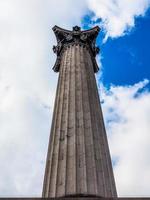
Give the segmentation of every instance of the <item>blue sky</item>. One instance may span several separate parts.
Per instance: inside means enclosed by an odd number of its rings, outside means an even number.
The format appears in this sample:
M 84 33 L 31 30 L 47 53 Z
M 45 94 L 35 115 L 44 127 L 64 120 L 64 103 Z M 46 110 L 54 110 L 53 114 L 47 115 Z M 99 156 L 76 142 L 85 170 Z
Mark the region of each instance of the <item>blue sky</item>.
M 12 0 L 1 0 L 0 3 L 0 116 L 0 184 L 0 197 L 25 197 L 32 196 L 37 197 L 41 196 L 45 165 L 49 135 L 52 118 L 58 75 L 52 71 L 57 56 L 52 52 L 52 48 L 56 43 L 56 39 L 51 28 L 55 25 L 71 30 L 73 26 L 78 25 L 84 29 L 98 25 L 102 28 L 96 43 L 100 46 L 101 51 L 97 59 L 101 71 L 97 74 L 98 82 L 98 88 L 101 100 L 107 134 L 112 158 L 114 166 L 114 173 L 119 196 L 150 196 L 150 136 L 149 132 L 150 128 L 150 66 L 149 62 L 150 30 L 149 26 L 150 22 L 150 0 L 61 0 Z
M 102 29 L 97 39 L 97 44 L 100 48 L 101 52 L 100 51 L 101 56 L 102 70 L 103 75 L 101 76 L 102 82 L 106 85 L 104 86 L 110 87 L 110 84 L 119 85 L 130 85 L 145 79 L 150 79 L 150 70 L 149 63 L 150 53 L 149 49 L 150 39 L 150 27 L 149 29 L 150 21 L 150 12 L 149 9 L 146 13 L 144 18 L 138 16 L 135 21 L 135 26 L 131 30 L 127 30 L 126 34 L 117 38 L 108 38 L 107 41 L 103 41 L 106 32 Z M 90 28 L 92 23 L 93 27 L 94 25 L 101 22 L 100 18 L 93 20 L 94 13 L 90 12 L 82 18 L 82 25 L 84 29 Z M 150 87 L 150 85 L 147 86 Z

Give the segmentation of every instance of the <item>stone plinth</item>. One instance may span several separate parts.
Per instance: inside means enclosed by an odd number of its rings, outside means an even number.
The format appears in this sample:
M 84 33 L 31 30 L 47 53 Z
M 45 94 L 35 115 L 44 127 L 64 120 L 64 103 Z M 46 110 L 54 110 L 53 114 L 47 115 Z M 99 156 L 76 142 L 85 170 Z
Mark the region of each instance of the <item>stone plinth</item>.
M 130 198 L 132 197 L 122 198 L 96 198 L 80 197 L 71 198 L 65 197 L 67 198 L 60 198 L 62 197 L 58 198 L 33 198 L 35 197 L 29 198 L 24 198 L 26 197 L 22 198 L 18 197 L 19 198 L 8 198 L 4 197 L 6 198 L 0 198 L 0 200 L 150 200 L 150 199 L 148 196 L 147 198 L 141 197 L 134 197 Z

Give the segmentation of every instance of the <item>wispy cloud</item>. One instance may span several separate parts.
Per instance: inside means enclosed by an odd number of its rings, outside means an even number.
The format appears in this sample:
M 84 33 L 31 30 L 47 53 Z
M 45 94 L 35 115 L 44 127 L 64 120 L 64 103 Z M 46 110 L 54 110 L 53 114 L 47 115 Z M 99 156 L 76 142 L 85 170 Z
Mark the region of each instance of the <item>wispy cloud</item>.
M 110 146 L 113 160 L 117 160 L 114 167 L 115 174 L 118 192 L 122 196 L 150 196 L 150 181 L 150 159 L 149 155 L 150 149 L 149 140 L 150 142 L 150 136 L 149 132 L 150 128 L 150 91 L 146 87 L 149 82 L 147 79 L 134 85 L 126 86 L 112 86 L 108 89 L 101 87 L 100 95 L 103 100 L 103 104 L 102 105 L 105 118 L 106 127 L 108 133 Z
M 110 37 L 115 38 L 121 36 L 122 36 L 133 28 L 135 24 L 135 19 L 140 16 L 144 16 L 146 12 L 150 5 L 150 1 L 148 0 L 99 0 L 87 0 L 90 9 L 95 13 L 95 17 L 97 18 L 101 18 L 101 25 L 104 29 L 106 33 L 105 41 L 108 37 Z

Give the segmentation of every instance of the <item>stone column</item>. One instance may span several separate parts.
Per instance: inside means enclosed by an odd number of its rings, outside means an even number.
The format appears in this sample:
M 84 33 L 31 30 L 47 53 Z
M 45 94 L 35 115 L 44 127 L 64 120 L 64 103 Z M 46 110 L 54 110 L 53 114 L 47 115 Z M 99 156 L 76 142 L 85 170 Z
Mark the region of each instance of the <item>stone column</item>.
M 99 31 L 99 26 L 86 31 L 81 31 L 79 27 L 74 27 L 72 31 L 65 30 L 55 26 L 53 29 L 55 33 L 58 43 L 54 50 L 57 55 L 57 59 L 54 67 L 54 71 L 59 72 L 59 77 L 53 116 L 46 166 L 43 190 L 43 197 L 59 197 L 72 196 L 76 197 L 80 196 L 95 197 L 115 197 L 117 196 L 111 161 L 106 134 L 103 119 L 99 98 L 94 72 L 98 72 L 98 67 L 95 60 L 95 57 L 99 49 L 95 45 L 95 40 Z

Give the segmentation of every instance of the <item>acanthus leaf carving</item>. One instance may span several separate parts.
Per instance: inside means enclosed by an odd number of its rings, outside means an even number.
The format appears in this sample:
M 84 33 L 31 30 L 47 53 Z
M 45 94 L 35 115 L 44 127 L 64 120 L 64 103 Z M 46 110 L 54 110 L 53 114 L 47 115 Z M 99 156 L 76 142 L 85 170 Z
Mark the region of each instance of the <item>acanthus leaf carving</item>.
M 55 72 L 57 72 L 59 71 L 61 56 L 62 53 L 64 48 L 67 46 L 69 47 L 71 45 L 78 45 L 78 43 L 81 47 L 81 45 L 87 48 L 90 52 L 91 56 L 93 56 L 93 59 L 92 59 L 95 66 L 96 60 L 95 62 L 94 60 L 96 56 L 99 52 L 99 47 L 96 46 L 96 38 L 100 30 L 101 29 L 97 26 L 89 30 L 83 31 L 81 31 L 81 28 L 77 26 L 73 27 L 73 30 L 71 31 L 63 29 L 57 26 L 54 26 L 53 30 L 56 36 L 57 41 L 57 45 L 52 47 L 55 54 L 56 52 L 57 58 L 54 68 L 53 66 L 53 68 Z M 97 72 L 98 70 L 98 66 L 96 66 L 94 67 L 94 71 Z

